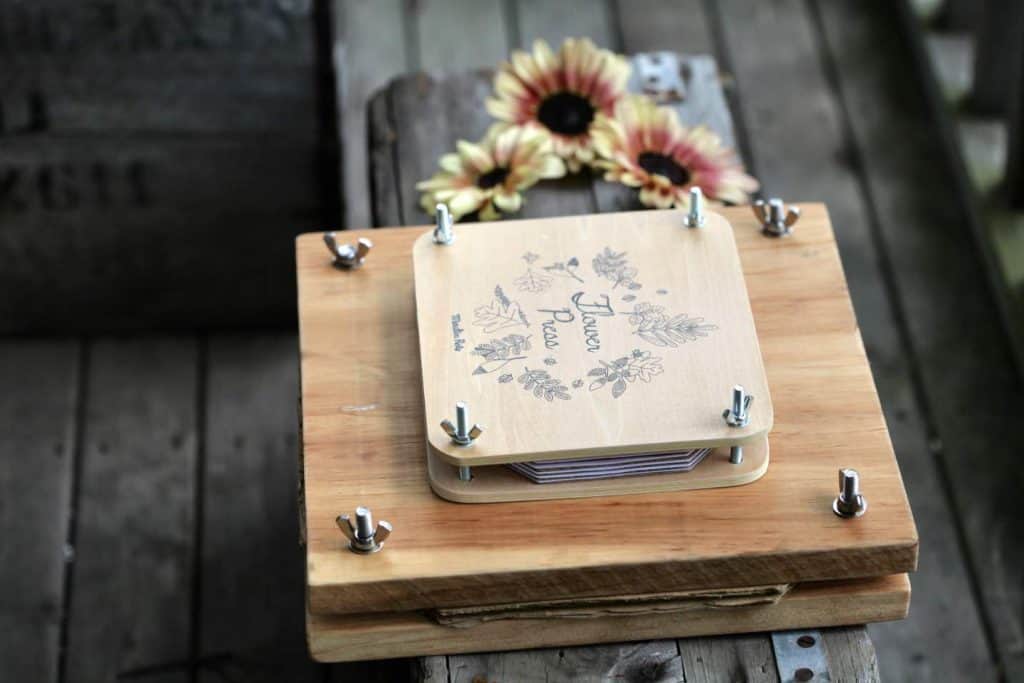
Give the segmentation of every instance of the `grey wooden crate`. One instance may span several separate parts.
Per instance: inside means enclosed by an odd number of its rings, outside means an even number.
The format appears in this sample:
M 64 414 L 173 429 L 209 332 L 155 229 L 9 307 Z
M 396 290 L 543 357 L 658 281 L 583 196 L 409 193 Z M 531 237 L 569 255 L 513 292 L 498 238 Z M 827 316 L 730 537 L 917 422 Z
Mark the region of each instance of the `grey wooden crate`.
M 203 0 L 187 3 L 122 0 L 103 2 L 47 0 L 36 3 L 15 1 L 0 7 L 0 227 L 0 288 L 8 294 L 0 303 L 0 332 L 81 331 L 160 327 L 181 328 L 291 323 L 293 307 L 292 236 L 321 226 L 327 214 L 329 180 L 321 175 L 336 151 L 322 139 L 313 9 L 309 0 Z

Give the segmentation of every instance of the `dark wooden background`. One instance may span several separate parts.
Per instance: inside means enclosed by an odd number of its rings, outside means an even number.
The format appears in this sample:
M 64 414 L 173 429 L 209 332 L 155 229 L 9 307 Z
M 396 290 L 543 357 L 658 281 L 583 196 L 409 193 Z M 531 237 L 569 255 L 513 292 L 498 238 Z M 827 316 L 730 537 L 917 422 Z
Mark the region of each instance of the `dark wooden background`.
M 373 224 L 366 102 L 391 77 L 411 71 L 492 67 L 516 47 L 578 34 L 627 53 L 662 49 L 716 56 L 745 158 L 770 195 L 828 203 L 861 329 L 921 534 L 921 561 L 909 620 L 870 628 L 885 680 L 1024 680 L 1024 554 L 1017 502 L 1024 483 L 1019 407 L 1024 396 L 968 221 L 969 199 L 960 192 L 921 78 L 904 2 L 825 0 L 417 0 L 0 0 L 0 330 L 38 333 L 0 341 L 0 680 L 84 681 L 389 680 L 408 673 L 409 663 L 316 667 L 304 656 L 302 562 L 295 519 L 296 368 L 292 313 L 291 235 L 328 226 Z M 740 638 L 698 680 L 764 680 L 768 675 Z M 400 166 L 395 173 L 406 207 L 416 174 Z M 281 326 L 279 333 L 223 330 L 251 324 Z M 398 208 L 397 222 L 421 222 L 427 218 Z M 447 149 L 461 132 L 449 129 L 437 145 Z M 126 328 L 176 331 L 113 336 Z
M 5 0 L 0 5 L 0 287 L 0 332 L 58 332 L 124 329 L 227 327 L 257 324 L 289 324 L 294 306 L 290 246 L 293 234 L 337 222 L 337 154 L 333 139 L 333 79 L 327 62 L 322 70 L 316 31 L 319 10 L 308 0 L 201 1 Z

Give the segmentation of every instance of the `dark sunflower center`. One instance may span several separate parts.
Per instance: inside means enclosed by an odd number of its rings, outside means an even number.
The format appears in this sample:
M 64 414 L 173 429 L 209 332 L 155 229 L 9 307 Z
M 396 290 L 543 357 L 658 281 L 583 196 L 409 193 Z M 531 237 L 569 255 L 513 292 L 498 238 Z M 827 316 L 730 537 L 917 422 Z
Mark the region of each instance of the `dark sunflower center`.
M 502 167 L 496 167 L 491 170 L 479 176 L 476 184 L 479 189 L 489 189 L 503 182 L 509 173 L 509 169 Z
M 585 98 L 569 92 L 559 92 L 546 97 L 540 104 L 537 115 L 539 121 L 550 130 L 559 134 L 571 136 L 582 134 L 587 131 L 596 113 L 593 105 Z
M 687 184 L 690 179 L 690 172 L 673 159 L 662 154 L 651 152 L 642 152 L 638 158 L 638 164 L 649 173 L 661 175 L 669 179 L 672 184 L 681 186 Z

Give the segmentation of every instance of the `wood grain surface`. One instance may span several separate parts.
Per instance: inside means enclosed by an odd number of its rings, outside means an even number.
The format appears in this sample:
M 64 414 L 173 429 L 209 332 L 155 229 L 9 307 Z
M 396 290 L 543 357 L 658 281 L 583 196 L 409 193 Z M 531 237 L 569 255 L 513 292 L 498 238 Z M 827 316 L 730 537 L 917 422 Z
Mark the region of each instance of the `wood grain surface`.
M 656 453 L 760 442 L 772 426 L 772 403 L 731 225 L 720 215 L 709 211 L 703 229 L 685 229 L 681 211 L 637 212 L 460 225 L 453 245 L 438 246 L 429 231 L 419 236 L 412 250 L 427 437 L 432 454 L 454 465 L 490 465 L 513 462 Z M 467 402 L 470 420 L 486 425 L 484 434 L 469 447 L 454 444 L 439 424 L 454 417 L 455 402 Z M 748 426 L 731 428 L 722 418 L 736 384 L 754 396 Z M 598 380 L 619 357 L 627 360 L 641 353 L 636 374 L 616 381 Z M 504 344 L 503 358 L 489 359 L 485 348 Z M 653 310 L 663 317 L 659 333 L 641 331 L 658 327 Z M 600 261 L 611 250 L 620 259 Z M 580 265 L 571 271 L 564 265 L 573 259 Z
M 374 615 L 309 615 L 307 623 L 311 653 L 316 660 L 326 662 L 381 657 L 479 652 L 667 638 L 829 626 L 901 618 L 906 614 L 910 596 L 910 583 L 905 573 L 885 577 L 798 586 L 775 604 L 734 607 L 696 607 L 684 613 L 593 617 L 582 619 L 515 619 L 491 621 L 464 628 L 439 625 L 429 617 L 418 613 L 393 613 Z
M 850 307 L 824 206 L 806 205 L 800 231 L 790 240 L 763 238 L 749 209 L 723 209 L 735 230 L 776 409 L 771 469 L 757 484 L 733 489 L 480 506 L 453 505 L 434 496 L 426 482 L 410 252 L 417 231 L 387 230 L 364 234 L 377 242 L 365 267 L 348 273 L 334 270 L 318 233 L 298 239 L 308 576 L 313 613 L 397 610 L 614 594 L 626 586 L 636 593 L 874 576 L 909 571 L 916 565 L 917 536 Z M 347 553 L 333 519 L 362 503 L 396 527 L 385 551 L 368 557 Z M 871 513 L 852 522 L 835 517 L 829 508 L 836 493 L 836 470 L 843 465 L 860 469 Z M 539 544 L 538 528 L 558 541 Z

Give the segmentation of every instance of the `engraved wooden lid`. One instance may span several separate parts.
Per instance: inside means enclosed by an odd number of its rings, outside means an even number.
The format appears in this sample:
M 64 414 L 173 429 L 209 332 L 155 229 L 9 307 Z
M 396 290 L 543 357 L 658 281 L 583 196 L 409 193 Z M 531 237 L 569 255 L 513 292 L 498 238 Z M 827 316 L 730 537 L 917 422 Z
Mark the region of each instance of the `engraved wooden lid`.
M 703 228 L 684 228 L 682 211 L 647 211 L 455 226 L 455 243 L 438 245 L 428 231 L 413 247 L 416 300 L 427 438 L 433 453 L 451 464 L 482 465 L 549 459 L 671 452 L 686 449 L 752 443 L 772 429 L 773 412 L 760 350 L 731 225 L 721 215 L 709 212 Z M 455 420 L 455 402 L 466 402 L 470 425 L 480 423 L 484 433 L 470 446 L 455 445 L 441 426 L 442 419 Z M 747 427 L 731 427 L 722 419 L 736 384 L 754 396 Z

